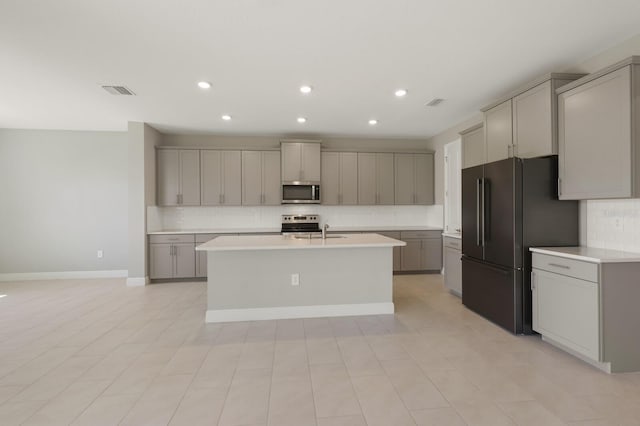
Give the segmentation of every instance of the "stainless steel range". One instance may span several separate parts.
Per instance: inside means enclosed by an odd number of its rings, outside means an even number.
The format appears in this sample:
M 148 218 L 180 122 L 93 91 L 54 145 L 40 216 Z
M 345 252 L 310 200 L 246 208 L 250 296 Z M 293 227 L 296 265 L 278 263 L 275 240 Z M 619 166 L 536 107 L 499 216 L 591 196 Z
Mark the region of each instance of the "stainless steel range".
M 320 220 L 319 216 L 311 214 L 312 215 L 282 215 L 282 222 L 281 231 L 282 235 L 305 236 L 321 235 L 322 231 L 319 224 Z

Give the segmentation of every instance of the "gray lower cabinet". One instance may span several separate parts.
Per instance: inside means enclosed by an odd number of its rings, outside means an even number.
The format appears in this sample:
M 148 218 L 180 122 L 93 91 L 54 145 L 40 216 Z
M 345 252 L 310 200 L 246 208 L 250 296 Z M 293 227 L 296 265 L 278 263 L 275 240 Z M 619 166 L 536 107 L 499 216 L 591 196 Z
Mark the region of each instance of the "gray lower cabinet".
M 212 206 L 221 205 L 241 205 L 242 198 L 241 195 L 241 151 L 201 150 L 200 154 L 201 160 L 201 177 L 202 205 Z
M 460 133 L 461 138 L 462 168 L 474 167 L 485 163 L 486 159 L 486 154 L 484 138 L 484 128 L 482 122 L 481 124 L 476 125 L 461 132 Z
M 444 236 L 443 239 L 444 275 L 444 283 L 446 288 L 452 293 L 458 296 L 462 296 L 462 279 L 461 275 L 462 271 L 461 256 L 461 239 Z
M 636 56 L 606 69 L 588 76 L 559 89 L 559 198 L 567 200 L 585 199 L 630 198 L 640 197 L 640 103 L 637 98 L 640 87 L 640 56 Z
M 200 163 L 199 150 L 157 149 L 156 154 L 157 205 L 162 206 L 187 206 L 200 205 Z
M 358 205 L 391 205 L 395 204 L 394 190 L 394 153 L 357 153 L 358 171 Z
M 640 312 L 637 308 L 637 301 L 640 297 L 640 289 L 637 278 L 640 274 L 640 263 L 621 260 L 609 263 L 605 262 L 596 263 L 537 253 L 532 253 L 532 309 L 533 329 L 542 335 L 544 339 L 595 363 L 600 368 L 614 372 L 640 371 L 640 341 L 637 337 L 640 326 Z
M 193 233 L 183 235 L 151 235 L 149 239 L 149 278 L 154 279 L 187 278 L 191 278 L 195 276 L 195 241 Z
M 321 194 L 322 204 L 335 205 L 354 205 L 358 204 L 358 154 L 354 152 L 323 152 L 321 164 Z
M 242 205 L 281 205 L 281 176 L 280 168 L 281 154 L 277 151 L 242 151 Z
M 406 246 L 401 247 L 401 271 L 407 271 L 438 270 L 442 269 L 442 248 L 441 231 L 401 231 L 401 240 L 405 242 Z
M 395 173 L 394 182 L 395 188 L 394 192 L 396 205 L 429 205 L 434 203 L 434 163 L 433 154 L 404 154 L 396 153 L 394 156 L 394 165 Z

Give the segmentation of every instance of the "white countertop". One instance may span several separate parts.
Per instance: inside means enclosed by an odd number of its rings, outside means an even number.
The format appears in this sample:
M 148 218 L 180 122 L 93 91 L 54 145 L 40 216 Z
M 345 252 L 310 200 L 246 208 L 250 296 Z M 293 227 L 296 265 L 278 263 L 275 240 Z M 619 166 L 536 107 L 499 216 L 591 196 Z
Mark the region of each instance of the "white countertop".
M 340 238 L 331 238 L 323 239 L 319 238 L 311 239 L 296 239 L 278 235 L 250 236 L 221 236 L 196 247 L 196 251 L 230 251 L 255 250 L 311 249 L 354 248 L 406 246 L 406 243 L 398 240 L 372 233 L 370 234 L 345 234 Z
M 147 232 L 148 235 L 190 234 L 230 234 L 241 233 L 281 233 L 281 227 L 276 228 L 228 228 L 206 229 L 173 230 L 151 231 Z M 333 226 L 330 225 L 329 232 L 364 232 L 387 231 L 424 231 L 429 230 L 442 231 L 442 227 L 416 226 Z
M 443 231 L 442 236 L 452 238 L 461 239 L 462 235 L 461 233 L 448 232 L 444 232 Z
M 613 263 L 640 262 L 640 253 L 629 252 L 581 246 L 575 247 L 533 247 L 529 249 L 532 252 L 567 258 L 572 259 L 595 263 Z

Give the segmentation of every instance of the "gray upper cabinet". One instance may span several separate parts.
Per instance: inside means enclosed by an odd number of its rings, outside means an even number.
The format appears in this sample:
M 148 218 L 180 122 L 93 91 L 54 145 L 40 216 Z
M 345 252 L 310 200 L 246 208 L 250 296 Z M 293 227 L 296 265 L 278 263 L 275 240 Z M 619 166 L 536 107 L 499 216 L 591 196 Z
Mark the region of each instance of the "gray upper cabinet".
M 484 138 L 484 129 L 483 124 L 479 124 L 460 132 L 462 153 L 462 168 L 474 167 L 485 163 L 486 159 L 486 154 Z
M 637 128 L 640 123 L 640 56 L 635 56 L 570 84 L 559 89 L 559 199 L 568 199 L 636 198 L 640 196 L 640 135 Z
M 358 154 L 353 152 L 323 152 L 321 164 L 321 178 L 322 204 L 337 205 L 354 205 L 358 203 Z
M 394 194 L 394 154 L 390 153 L 358 153 L 357 158 L 358 168 L 357 172 L 358 190 L 358 204 L 363 205 L 393 205 L 395 201 Z
M 486 162 L 492 162 L 512 157 L 513 140 L 512 125 L 512 100 L 510 99 L 484 111 L 484 131 L 486 150 Z
M 242 151 L 242 205 L 279 205 L 281 201 L 280 151 Z
M 201 150 L 201 175 L 202 205 L 241 205 L 241 151 Z
M 160 149 L 156 151 L 157 193 L 157 204 L 161 206 L 200 205 L 200 167 L 199 150 Z
M 583 74 L 549 73 L 519 88 L 501 100 L 482 109 L 484 113 L 484 132 L 487 163 L 511 157 L 531 158 L 558 154 L 557 143 L 557 96 L 554 90 L 583 76 Z M 465 160 L 464 167 L 471 167 Z
M 320 147 L 320 143 L 302 142 L 281 142 L 282 173 L 281 177 L 283 182 L 293 182 L 297 181 L 304 182 L 320 182 L 320 164 L 321 160 Z
M 434 200 L 434 166 L 432 154 L 394 154 L 395 170 L 395 204 L 404 205 L 417 204 L 426 205 L 433 204 Z

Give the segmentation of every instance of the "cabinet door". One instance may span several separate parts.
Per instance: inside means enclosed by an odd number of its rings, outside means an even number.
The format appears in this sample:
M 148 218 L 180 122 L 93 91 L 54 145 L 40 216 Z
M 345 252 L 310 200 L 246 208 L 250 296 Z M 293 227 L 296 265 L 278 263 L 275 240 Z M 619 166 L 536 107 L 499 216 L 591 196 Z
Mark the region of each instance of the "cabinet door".
M 322 204 L 335 205 L 340 204 L 340 153 L 334 152 L 324 152 L 322 155 L 321 194 Z
M 149 244 L 149 277 L 152 279 L 167 279 L 173 277 L 173 250 L 171 244 Z
M 358 157 L 356 153 L 340 153 L 340 204 L 345 205 L 354 205 L 358 204 Z
M 223 151 L 223 185 L 222 200 L 224 205 L 241 205 L 242 198 L 241 195 L 241 151 Z
M 415 204 L 424 205 L 432 205 L 434 202 L 434 159 L 432 154 L 414 154 L 414 163 L 415 181 L 414 185 L 415 189 Z
M 461 135 L 462 153 L 462 168 L 467 168 L 486 163 L 486 149 L 484 137 L 484 127 L 481 126 L 477 129 L 463 135 Z
M 200 151 L 196 150 L 180 150 L 180 205 L 190 205 L 192 206 L 201 204 L 200 195 L 201 197 L 200 184 Z
M 395 205 L 409 205 L 415 203 L 415 179 L 414 158 L 414 154 L 394 154 L 395 168 Z
M 632 171 L 631 166 L 633 159 L 631 141 L 631 72 L 629 66 L 605 75 L 559 95 L 559 155 L 560 199 L 579 199 L 622 198 L 632 196 Z
M 413 240 L 406 240 L 406 245 L 401 247 L 401 271 L 415 271 L 422 270 L 423 268 L 422 240 L 418 239 Z
M 300 181 L 301 177 L 300 175 L 302 166 L 301 161 L 301 143 L 281 143 L 281 151 L 282 181 L 285 182 Z
M 515 155 L 521 158 L 531 158 L 557 154 L 557 150 L 552 124 L 552 101 L 556 95 L 552 93 L 552 81 L 549 80 L 513 98 L 513 139 Z
M 536 269 L 532 272 L 533 312 L 533 326 L 534 330 L 594 360 L 599 360 L 599 317 L 598 284 Z
M 199 278 L 207 278 L 207 252 L 199 251 L 195 253 L 196 259 L 196 271 L 195 276 Z
M 457 295 L 461 295 L 462 291 L 462 280 L 461 251 L 453 249 L 449 247 L 444 247 L 444 281 L 446 288 Z
M 174 266 L 174 278 L 190 278 L 195 277 L 195 244 L 191 243 L 179 243 L 171 245 L 174 247 L 174 257 L 175 261 Z
M 394 154 L 390 153 L 380 153 L 376 155 L 376 173 L 377 195 L 377 204 L 386 205 L 393 205 L 395 201 L 394 174 Z
M 441 239 L 426 239 L 422 240 L 422 253 L 423 267 L 420 269 L 429 270 L 438 270 L 442 269 L 442 243 Z
M 157 168 L 156 172 L 157 176 L 157 204 L 161 206 L 174 206 L 179 204 L 180 178 L 180 154 L 178 150 L 161 149 L 156 151 L 157 164 Z
M 259 151 L 242 151 L 242 205 L 258 205 L 262 204 L 262 177 L 263 173 L 262 168 L 262 153 Z
M 320 144 L 318 143 L 302 143 L 301 154 L 301 160 L 302 164 L 301 167 L 302 171 L 301 180 L 312 182 L 320 182 L 321 155 Z
M 222 176 L 221 172 L 222 162 L 222 152 L 213 150 L 201 150 L 201 181 L 202 205 L 218 205 L 222 204 Z
M 357 153 L 358 163 L 358 169 L 357 173 L 358 179 L 358 204 L 363 205 L 375 205 L 378 201 L 376 167 L 377 158 L 375 153 Z
M 487 155 L 487 162 L 491 162 L 501 160 L 513 156 L 511 150 L 513 142 L 512 127 L 512 101 L 508 100 L 489 110 L 484 113 L 484 119 L 485 139 Z
M 281 193 L 281 179 L 280 162 L 281 160 L 279 151 L 263 151 L 262 176 L 263 202 L 264 205 L 280 205 L 282 200 Z

